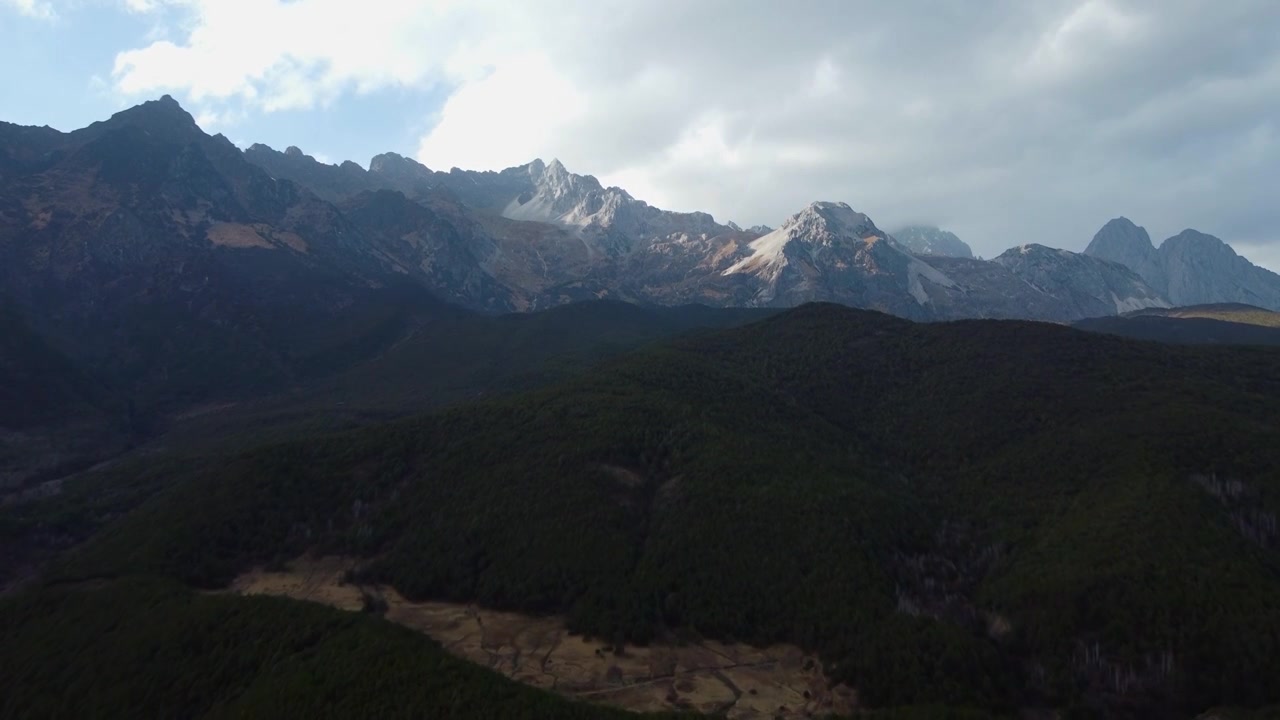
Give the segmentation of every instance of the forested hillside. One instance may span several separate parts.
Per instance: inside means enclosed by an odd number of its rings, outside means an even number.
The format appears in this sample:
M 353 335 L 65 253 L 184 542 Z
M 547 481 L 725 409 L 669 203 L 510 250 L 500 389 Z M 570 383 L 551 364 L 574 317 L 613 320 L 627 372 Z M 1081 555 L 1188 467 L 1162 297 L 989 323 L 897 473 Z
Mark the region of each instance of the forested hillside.
M 354 718 L 638 718 L 630 713 L 576 703 L 516 683 L 455 658 L 426 637 L 376 618 L 283 599 L 200 595 L 170 582 L 137 579 L 56 589 L 0 602 L 0 715 L 9 718 L 94 717 L 213 718 Z
M 271 445 L 177 472 L 171 487 L 61 563 L 50 577 L 65 580 L 147 572 L 216 588 L 249 566 L 311 552 L 363 555 L 362 578 L 390 583 L 410 597 L 455 599 L 534 612 L 564 612 L 582 632 L 635 643 L 682 631 L 762 643 L 784 640 L 821 651 L 834 678 L 851 683 L 871 708 L 934 702 L 1004 711 L 1044 705 L 1136 714 L 1188 714 L 1218 705 L 1260 706 L 1280 701 L 1269 678 L 1280 676 L 1280 583 L 1275 518 L 1280 446 L 1280 354 L 1266 349 L 1162 346 L 1040 324 L 985 321 L 924 325 L 831 305 L 808 305 L 742 328 L 700 335 L 618 358 L 579 378 L 543 390 L 352 433 Z

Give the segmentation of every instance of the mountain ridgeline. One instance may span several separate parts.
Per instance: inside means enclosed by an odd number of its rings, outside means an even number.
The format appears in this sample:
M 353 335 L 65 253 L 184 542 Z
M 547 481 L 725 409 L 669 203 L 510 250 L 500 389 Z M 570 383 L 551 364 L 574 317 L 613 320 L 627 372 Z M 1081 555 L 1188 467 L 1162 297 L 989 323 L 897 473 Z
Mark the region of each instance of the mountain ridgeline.
M 1085 250 L 1085 254 L 1125 265 L 1175 305 L 1198 305 L 1216 303 L 1240 303 L 1280 311 L 1280 275 L 1253 265 L 1218 238 L 1190 229 L 1166 240 L 1156 249 L 1146 230 L 1126 218 L 1118 218 L 1109 222 L 1098 232 Z
M 673 213 L 655 209 L 616 187 L 605 188 L 593 177 L 570 174 L 561 163 L 536 161 L 499 172 L 435 171 L 392 153 L 373 158 L 368 171 L 353 165 L 327 166 L 293 148 L 281 153 L 257 144 L 245 156 L 274 175 L 303 184 L 336 201 L 381 189 L 391 189 L 428 204 L 455 202 L 471 212 L 486 215 L 485 228 L 498 246 L 510 235 L 534 235 L 545 244 L 536 265 L 544 270 L 538 279 L 516 277 L 508 264 L 491 271 L 531 308 L 595 296 L 606 296 L 642 303 L 785 307 L 813 300 L 834 301 L 925 320 L 977 317 L 1025 318 L 1062 321 L 1150 306 L 1167 306 L 1167 302 L 1127 269 L 1071 253 L 1045 257 L 1039 264 L 1056 263 L 1055 280 L 1046 287 L 1025 274 L 1026 264 L 1010 263 L 999 266 L 973 259 L 971 249 L 951 233 L 917 225 L 892 236 L 844 203 L 814 202 L 773 229 L 761 227 L 743 230 L 733 223 L 720 224 L 704 213 Z M 1097 275 L 1117 276 L 1107 287 L 1098 286 Z M 512 254 L 505 250 L 494 256 L 505 260 Z

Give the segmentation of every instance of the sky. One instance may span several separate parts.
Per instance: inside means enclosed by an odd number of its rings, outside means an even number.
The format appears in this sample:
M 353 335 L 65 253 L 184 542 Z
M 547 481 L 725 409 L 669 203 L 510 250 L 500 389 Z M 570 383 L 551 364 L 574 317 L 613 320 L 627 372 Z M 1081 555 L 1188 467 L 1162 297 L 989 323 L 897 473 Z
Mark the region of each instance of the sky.
M 705 210 L 721 221 L 775 225 L 813 200 L 845 201 L 889 231 L 908 223 L 934 224 L 955 232 L 984 257 L 1032 241 L 1079 251 L 1108 219 L 1123 215 L 1148 228 L 1155 242 L 1190 227 L 1218 236 L 1258 264 L 1280 270 L 1280 1 L 1267 0 L 428 0 L 0 0 L 0 120 L 72 130 L 141 101 L 171 93 L 210 133 L 222 133 L 238 144 L 295 145 L 324 161 L 366 163 L 375 154 L 394 150 L 434 168 L 497 169 L 551 157 L 667 210 Z

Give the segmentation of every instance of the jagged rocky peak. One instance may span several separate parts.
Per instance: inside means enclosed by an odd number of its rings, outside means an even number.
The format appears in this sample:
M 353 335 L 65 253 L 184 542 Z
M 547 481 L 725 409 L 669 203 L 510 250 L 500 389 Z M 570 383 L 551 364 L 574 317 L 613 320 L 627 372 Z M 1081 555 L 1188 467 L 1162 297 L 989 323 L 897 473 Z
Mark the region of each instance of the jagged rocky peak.
M 1156 250 L 1146 229 L 1137 225 L 1124 216 L 1109 220 L 1095 235 L 1085 250 L 1085 254 L 1111 259 L 1121 256 L 1135 258 L 1152 256 Z
M 1134 274 L 1122 265 L 1100 258 L 1096 258 L 1058 248 L 1053 248 L 1037 243 L 1026 243 L 1007 250 L 991 261 L 1008 267 L 1032 265 L 1110 267 L 1122 271 L 1129 276 Z
M 816 201 L 812 203 L 804 209 L 787 220 L 779 230 L 798 235 L 803 234 L 814 240 L 828 241 L 832 239 L 843 238 L 866 239 L 884 237 L 884 233 L 879 230 L 868 216 L 855 210 L 845 202 Z
M 726 227 L 735 232 L 758 236 L 764 235 L 774 231 L 774 228 L 763 224 L 759 224 L 744 228 L 738 224 L 732 221 L 727 221 L 725 224 Z
M 895 239 L 913 253 L 917 255 L 970 258 L 974 257 L 972 250 L 969 246 L 953 233 L 931 225 L 909 225 L 891 233 Z
M 1044 258 L 1052 256 L 1067 257 L 1075 254 L 1062 249 L 1053 248 L 1037 243 L 1026 243 L 1007 250 L 995 259 L 995 261 L 1002 262 L 1008 261 L 1014 258 Z
M 428 192 L 440 184 L 440 178 L 426 166 L 416 160 L 391 152 L 374 156 L 369 163 L 369 173 L 381 187 L 397 190 L 409 196 L 417 196 Z
M 529 185 L 503 208 L 502 214 L 511 219 L 547 222 L 579 228 L 611 225 L 628 205 L 638 202 L 620 188 L 604 188 L 594 176 L 572 174 L 557 158 L 546 164 L 539 158 L 522 167 L 529 180 Z
M 1190 229 L 1164 241 L 1158 249 L 1153 246 L 1146 231 L 1124 218 L 1118 218 L 1107 223 L 1096 235 L 1085 252 L 1090 255 L 1123 264 L 1134 271 L 1176 305 L 1188 305 L 1223 302 L 1240 302 L 1280 310 L 1280 276 L 1254 265 L 1239 255 L 1226 243 L 1214 236 Z
M 758 285 L 751 303 L 770 305 L 792 305 L 815 300 L 830 300 L 924 319 L 935 316 L 934 295 L 945 294 L 957 286 L 951 278 L 909 252 L 877 227 L 870 217 L 841 202 L 814 202 L 790 217 L 778 228 L 748 243 L 748 252 L 720 274 L 726 277 L 742 274 Z
M 1072 306 L 1075 316 L 1084 317 L 1120 313 L 1151 307 L 1169 307 L 1169 302 L 1162 294 L 1125 265 L 1100 258 L 1032 243 L 1009 249 L 992 261 L 1009 269 L 1033 287 L 1054 297 L 1061 303 Z
M 1236 256 L 1237 254 L 1229 245 L 1217 237 L 1192 229 L 1185 229 L 1181 233 L 1165 240 L 1161 249 L 1168 247 L 1168 252 L 1172 253 L 1190 251 L 1204 251 L 1227 255 Z
M 723 274 L 767 272 L 773 274 L 788 263 L 786 252 L 792 242 L 814 247 L 847 244 L 858 241 L 883 239 L 885 235 L 878 229 L 867 215 L 856 211 L 844 202 L 816 201 L 790 217 L 777 229 L 763 235 L 749 244 L 751 254 L 726 269 Z
M 373 157 L 370 162 L 369 167 L 370 172 L 382 174 L 391 174 L 409 172 L 416 174 L 428 174 L 432 172 L 422 163 L 394 152 L 386 152 Z
M 192 115 L 185 110 L 172 96 L 166 94 L 157 100 L 147 101 L 114 114 L 107 120 L 92 124 L 86 130 L 92 131 L 96 128 L 113 128 L 125 126 L 134 126 L 162 136 L 177 133 L 189 134 L 193 132 L 202 134 Z
M 602 186 L 594 176 L 572 174 L 557 158 L 548 163 L 544 165 L 540 159 L 536 159 L 529 166 L 531 176 L 538 187 L 557 197 L 567 197 L 580 195 L 586 193 L 603 191 Z M 615 188 L 609 188 L 621 192 L 625 192 Z

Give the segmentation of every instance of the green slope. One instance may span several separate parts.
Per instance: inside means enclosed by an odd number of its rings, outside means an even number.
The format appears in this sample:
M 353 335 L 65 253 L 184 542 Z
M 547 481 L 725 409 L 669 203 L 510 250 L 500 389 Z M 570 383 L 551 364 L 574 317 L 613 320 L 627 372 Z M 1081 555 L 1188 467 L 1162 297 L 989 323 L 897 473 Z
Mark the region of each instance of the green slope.
M 426 411 L 461 402 L 529 389 L 571 376 L 604 359 L 686 332 L 731 327 L 769 316 L 774 311 L 746 309 L 714 309 L 702 306 L 667 308 L 643 307 L 612 301 L 577 303 L 541 312 L 490 316 L 459 311 L 422 317 L 385 348 L 339 372 L 329 374 L 285 392 L 245 401 L 219 412 L 175 421 L 166 429 L 167 445 L 189 446 L 230 437 L 236 444 L 269 436 L 283 438 L 341 429 Z
M 1216 705 L 1259 706 L 1280 701 L 1280 567 L 1274 521 L 1280 482 L 1280 353 L 1258 348 L 1168 347 L 1033 323 L 983 321 L 922 325 L 836 306 L 809 305 L 742 328 L 693 337 L 622 357 L 553 388 L 369 430 L 267 446 L 201 467 L 62 563 L 54 577 L 73 578 L 147 571 L 215 587 L 250 565 L 312 551 L 366 554 L 366 574 L 412 596 L 463 599 L 498 607 L 568 613 L 575 628 L 639 642 L 675 630 L 762 643 L 785 639 L 822 652 L 834 677 L 852 683 L 872 707 L 937 702 L 1005 710 L 1027 705 L 1081 706 L 1093 712 L 1184 715 Z
M 1144 316 L 1153 316 L 1183 318 L 1201 318 L 1276 328 L 1280 328 L 1280 312 L 1241 303 L 1219 303 L 1168 308 L 1150 308 L 1125 314 L 1129 317 Z
M 130 408 L 107 387 L 68 358 L 28 325 L 17 309 L 0 296 L 0 492 L 76 469 L 94 461 L 104 453 L 119 452 L 130 442 L 134 429 Z
M 1196 344 L 1280 345 L 1280 313 L 1249 305 L 1226 303 L 1170 308 L 1148 308 L 1118 316 L 1091 318 L 1079 321 L 1073 325 L 1081 329 L 1167 343 Z
M 219 406 L 151 428 L 160 436 L 100 470 L 59 479 L 57 497 L 20 504 L 0 513 L 0 541 L 8 542 L 10 551 L 0 562 L 0 587 L 25 575 L 49 553 L 80 541 L 171 482 L 250 445 L 323 435 L 482 397 L 495 397 L 561 380 L 608 358 L 677 334 L 738 325 L 773 314 L 762 310 L 723 310 L 704 307 L 644 308 L 624 303 L 607 301 L 576 304 L 537 313 L 489 316 L 457 311 L 422 314 L 411 321 L 412 329 L 380 351 L 364 349 L 370 359 L 291 391 Z M 27 434 L 11 442 L 15 458 L 45 460 L 58 455 Z M 83 427 L 60 436 L 87 445 L 100 455 L 104 447 Z M 349 328 L 334 327 L 333 338 L 359 335 Z M 381 315 L 368 315 L 372 327 Z M 387 326 L 397 333 L 398 319 Z
M 572 702 L 519 684 L 456 658 L 422 635 L 374 617 L 284 599 L 199 595 L 169 582 L 133 579 L 84 587 L 57 588 L 0 602 L 0 715 L 7 718 L 93 717 L 102 718 L 353 718 L 625 718 L 637 715 Z

